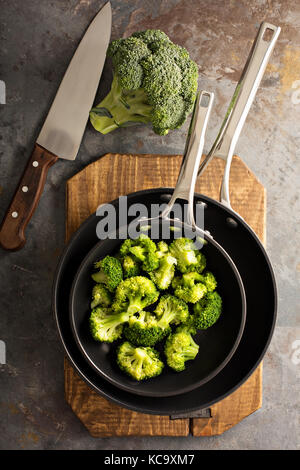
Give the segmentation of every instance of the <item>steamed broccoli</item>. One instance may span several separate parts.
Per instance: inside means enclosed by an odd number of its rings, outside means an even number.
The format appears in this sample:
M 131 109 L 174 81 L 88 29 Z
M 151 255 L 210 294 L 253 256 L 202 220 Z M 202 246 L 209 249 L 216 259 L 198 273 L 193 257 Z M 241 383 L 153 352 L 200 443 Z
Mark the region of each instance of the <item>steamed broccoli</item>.
M 212 326 L 219 318 L 221 314 L 222 310 L 222 300 L 219 294 L 215 291 L 213 292 L 208 292 L 205 297 L 198 302 L 194 304 L 194 309 L 195 325 L 197 329 L 206 329 Z
M 199 347 L 194 340 L 192 336 L 195 332 L 195 329 L 189 324 L 181 325 L 176 328 L 175 332 L 169 335 L 166 341 L 164 351 L 167 363 L 169 367 L 178 372 L 184 370 L 186 366 L 184 362 L 195 359 L 198 353 Z
M 124 327 L 124 334 L 125 338 L 133 344 L 139 346 L 152 346 L 156 343 L 162 339 L 170 332 L 170 328 L 163 329 L 160 327 L 156 316 L 150 312 L 142 311 L 136 314 L 131 316 L 128 322 L 128 326 Z
M 215 277 L 210 271 L 206 271 L 202 276 L 203 276 L 203 283 L 204 283 L 206 287 L 208 292 L 212 292 L 216 289 L 217 285 L 217 282 Z
M 135 276 L 138 276 L 140 273 L 140 268 L 139 263 L 132 257 L 134 256 L 126 255 L 121 261 L 123 269 L 123 271 L 124 279 Z
M 177 269 L 182 273 L 188 272 L 192 270 L 194 271 L 199 269 L 199 272 L 205 268 L 204 262 L 205 258 L 204 255 L 197 250 L 192 240 L 191 239 L 182 237 L 174 240 L 170 245 L 169 248 L 171 255 L 177 259 Z
M 157 30 L 148 30 L 135 33 L 129 38 L 112 41 L 107 52 L 107 56 L 112 58 L 114 73 L 111 89 L 107 96 L 95 107 L 90 110 L 90 120 L 95 129 L 105 135 L 119 127 L 135 123 L 152 123 L 154 132 L 160 135 L 165 135 L 172 129 L 180 128 L 192 110 L 198 86 L 198 69 L 196 63 L 192 61 L 186 49 L 173 43 L 164 32 Z
M 119 345 L 117 352 L 117 363 L 121 370 L 137 381 L 148 379 L 160 375 L 163 369 L 164 365 L 160 359 L 159 354 L 155 349 L 148 347 L 136 347 L 132 345 L 127 341 Z
M 155 309 L 155 313 L 158 318 L 158 326 L 164 330 L 168 329 L 171 324 L 177 324 L 184 322 L 188 319 L 189 313 L 188 307 L 186 303 L 180 299 L 170 294 L 166 294 L 161 296 L 158 304 Z
M 116 258 L 112 256 L 107 255 L 106 257 L 99 261 L 94 264 L 94 267 L 100 270 L 92 275 L 93 280 L 98 283 L 104 284 L 110 292 L 113 292 L 118 285 L 123 279 L 123 274 L 122 267 L 120 261 Z
M 151 280 L 142 276 L 133 276 L 121 282 L 116 289 L 114 301 L 112 307 L 115 312 L 128 312 L 129 314 L 133 314 L 142 310 L 153 303 L 158 299 L 159 293 Z
M 129 255 L 134 257 L 133 258 L 136 262 L 140 263 L 143 270 L 149 272 L 154 270 L 158 268 L 159 264 L 159 260 L 156 252 L 157 248 L 155 242 L 150 239 L 147 235 L 143 234 L 138 237 L 136 240 L 128 239 L 124 241 L 120 248 L 119 254 L 121 258 Z
M 102 284 L 97 284 L 93 287 L 92 294 L 92 298 L 91 307 L 92 309 L 98 306 L 102 306 L 107 307 L 111 305 L 112 301 L 112 297 L 110 291 Z
M 122 312 L 118 314 L 114 313 L 110 308 L 104 307 L 98 307 L 92 310 L 89 320 L 90 328 L 91 333 L 94 339 L 98 341 L 111 343 L 121 337 L 124 323 L 128 321 L 130 314 Z
M 175 274 L 175 265 L 177 264 L 177 260 L 173 256 L 166 254 L 160 258 L 159 262 L 159 266 L 156 270 L 149 273 L 150 277 L 152 280 L 160 290 L 164 290 L 169 287 Z
M 207 288 L 204 283 L 204 279 L 202 275 L 196 272 L 189 272 L 181 276 L 177 276 L 173 279 L 172 284 L 174 291 L 175 296 L 187 302 L 194 303 L 198 302 L 207 292 Z

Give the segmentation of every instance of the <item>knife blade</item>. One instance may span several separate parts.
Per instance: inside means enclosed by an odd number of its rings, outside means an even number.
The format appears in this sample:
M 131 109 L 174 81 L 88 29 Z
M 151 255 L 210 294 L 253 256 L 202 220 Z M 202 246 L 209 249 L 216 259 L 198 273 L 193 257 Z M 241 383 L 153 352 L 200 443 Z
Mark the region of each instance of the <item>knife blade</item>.
M 98 13 L 87 29 L 76 50 L 66 71 L 45 121 L 35 144 L 33 150 L 15 193 L 1 224 L 0 231 L 0 244 L 4 249 L 15 251 L 23 247 L 26 241 L 25 234 L 25 229 L 37 206 L 43 190 L 49 168 L 60 158 L 71 160 L 76 158 L 89 116 L 89 112 L 93 104 L 106 57 L 106 51 L 110 40 L 112 17 L 110 1 Z

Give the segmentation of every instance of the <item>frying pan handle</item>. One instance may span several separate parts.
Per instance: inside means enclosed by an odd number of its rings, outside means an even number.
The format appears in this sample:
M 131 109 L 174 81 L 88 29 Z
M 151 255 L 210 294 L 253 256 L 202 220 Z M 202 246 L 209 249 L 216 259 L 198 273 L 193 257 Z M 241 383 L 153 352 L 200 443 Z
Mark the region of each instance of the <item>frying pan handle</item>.
M 190 226 L 195 226 L 194 219 L 194 212 L 193 207 L 195 183 L 196 183 L 198 170 L 203 151 L 205 134 L 212 106 L 214 98 L 214 94 L 206 91 L 202 91 L 197 94 L 186 143 L 180 170 L 175 189 L 169 203 L 161 214 L 162 219 L 167 217 L 171 210 L 175 202 L 178 198 L 188 201 L 187 222 Z
M 236 144 L 262 78 L 280 32 L 282 29 L 264 21 L 260 27 L 240 79 L 234 93 L 218 135 L 211 149 L 199 167 L 198 176 L 200 176 L 211 159 L 215 156 L 223 158 L 226 162 L 220 194 L 220 199 L 221 203 L 230 208 L 229 185 L 229 181 L 230 167 Z

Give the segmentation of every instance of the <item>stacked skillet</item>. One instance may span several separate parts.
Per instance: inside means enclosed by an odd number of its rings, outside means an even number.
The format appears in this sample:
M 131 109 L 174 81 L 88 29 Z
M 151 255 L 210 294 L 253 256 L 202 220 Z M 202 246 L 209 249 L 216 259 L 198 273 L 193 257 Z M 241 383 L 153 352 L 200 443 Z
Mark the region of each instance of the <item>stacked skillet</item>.
M 194 203 L 201 203 L 205 208 L 205 228 L 226 252 L 236 268 L 242 281 L 242 290 L 247 308 L 247 313 L 241 336 L 226 364 L 199 386 L 183 393 L 160 396 L 158 400 L 150 396 L 141 395 L 117 386 L 98 372 L 84 357 L 73 334 L 69 313 L 69 300 L 73 281 L 83 261 L 99 242 L 96 233 L 96 228 L 100 217 L 93 214 L 86 220 L 72 237 L 61 258 L 56 273 L 53 291 L 53 308 L 58 331 L 67 355 L 73 365 L 83 379 L 98 393 L 121 406 L 144 413 L 164 415 L 183 414 L 208 407 L 227 396 L 240 386 L 251 374 L 262 360 L 271 339 L 276 319 L 276 289 L 273 271 L 267 255 L 258 238 L 242 218 L 231 209 L 229 200 L 221 199 L 221 203 L 200 194 L 194 194 Z M 227 152 L 227 163 L 223 185 L 223 196 L 227 194 L 226 187 L 228 174 L 235 143 L 257 89 L 268 59 L 279 33 L 279 29 L 264 23 L 261 28 L 252 52 L 251 60 L 247 62 L 246 73 L 244 72 L 238 89 L 222 127 L 217 143 L 207 157 L 212 158 L 227 140 L 228 130 L 234 123 L 236 130 L 234 137 L 230 134 L 232 144 Z M 142 191 L 128 195 L 128 205 L 142 201 L 150 211 L 151 204 L 160 204 L 172 196 L 174 190 L 169 188 L 160 188 Z M 268 43 L 262 39 L 266 28 L 275 31 L 274 38 Z M 118 200 L 112 202 L 118 215 Z M 238 114 L 239 126 L 235 120 Z M 255 61 L 259 55 L 259 64 Z M 253 73 L 255 66 L 257 70 Z

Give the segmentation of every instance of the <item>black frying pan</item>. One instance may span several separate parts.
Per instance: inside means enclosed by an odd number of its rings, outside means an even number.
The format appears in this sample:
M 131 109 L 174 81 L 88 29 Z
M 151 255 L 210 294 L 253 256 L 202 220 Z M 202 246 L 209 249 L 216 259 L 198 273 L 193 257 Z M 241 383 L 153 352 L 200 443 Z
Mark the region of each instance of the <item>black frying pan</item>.
M 277 302 L 276 285 L 273 270 L 263 246 L 257 236 L 237 214 L 209 197 L 195 194 L 195 202 L 205 204 L 205 225 L 208 231 L 214 231 L 215 238 L 219 240 L 226 251 L 234 262 L 242 278 L 246 295 L 247 315 L 243 334 L 239 344 L 232 358 L 216 376 L 198 388 L 181 395 L 156 398 L 136 395 L 120 389 L 101 377 L 84 358 L 74 338 L 69 319 L 69 298 L 72 282 L 81 263 L 90 250 L 99 242 L 96 235 L 96 228 L 100 218 L 94 212 L 73 235 L 61 256 L 55 275 L 53 287 L 53 312 L 60 339 L 69 360 L 82 379 L 98 393 L 118 405 L 140 412 L 152 414 L 168 415 L 191 412 L 195 410 L 206 408 L 226 397 L 243 384 L 261 362 L 271 340 L 276 320 Z M 170 198 L 173 191 L 171 187 L 141 191 L 128 195 L 128 204 L 131 205 L 142 201 L 149 209 L 152 204 L 160 204 Z M 118 200 L 111 202 L 115 206 L 117 217 L 119 216 Z M 233 219 L 234 224 L 226 222 Z
M 145 396 L 159 397 L 177 395 L 184 393 L 200 386 L 209 380 L 222 370 L 235 352 L 243 332 L 246 316 L 246 303 L 243 285 L 238 271 L 225 251 L 217 244 L 213 240 L 209 240 L 202 250 L 206 256 L 207 264 L 218 280 L 218 291 L 223 301 L 223 310 L 220 319 L 211 327 L 206 330 L 199 331 L 194 338 L 199 346 L 199 352 L 195 360 L 188 362 L 186 369 L 178 374 L 166 366 L 161 375 L 153 379 L 141 382 L 136 382 L 125 375 L 116 364 L 116 349 L 119 342 L 109 344 L 96 342 L 91 336 L 89 329 L 89 321 L 92 284 L 91 274 L 94 263 L 108 254 L 112 255 L 118 250 L 121 240 L 104 240 L 97 244 L 85 257 L 76 274 L 72 285 L 70 299 L 70 322 L 76 342 L 84 357 L 93 368 L 104 378 L 123 390 Z M 163 344 L 155 345 L 163 357 Z
M 116 254 L 122 241 L 117 232 L 106 239 L 99 242 L 87 255 L 79 268 L 72 285 L 70 300 L 70 320 L 75 339 L 84 357 L 101 376 L 123 390 L 145 396 L 161 397 L 181 394 L 198 387 L 220 372 L 232 356 L 238 345 L 244 328 L 246 312 L 245 294 L 241 278 L 229 255 L 214 239 L 195 226 L 194 217 L 194 190 L 199 164 L 202 154 L 204 142 L 204 136 L 213 100 L 213 94 L 203 91 L 197 96 L 188 136 L 186 149 L 178 179 L 172 198 L 158 218 L 142 220 L 143 228 L 146 225 L 152 239 L 154 231 L 162 236 L 171 221 L 173 230 L 169 232 L 169 243 L 178 235 L 178 229 L 186 237 L 194 239 L 197 235 L 205 239 L 206 243 L 202 250 L 206 255 L 208 269 L 214 273 L 218 281 L 218 290 L 223 300 L 223 310 L 220 318 L 215 325 L 204 331 L 199 331 L 195 338 L 199 346 L 199 352 L 195 360 L 189 362 L 186 369 L 179 374 L 166 367 L 161 375 L 153 379 L 141 382 L 137 382 L 127 377 L 116 365 L 116 349 L 119 343 L 105 344 L 96 342 L 91 336 L 89 329 L 90 306 L 92 285 L 90 279 L 94 263 L 108 255 Z M 186 211 L 189 220 L 184 224 L 168 217 L 178 198 L 188 200 Z M 163 358 L 163 345 L 160 351 Z

